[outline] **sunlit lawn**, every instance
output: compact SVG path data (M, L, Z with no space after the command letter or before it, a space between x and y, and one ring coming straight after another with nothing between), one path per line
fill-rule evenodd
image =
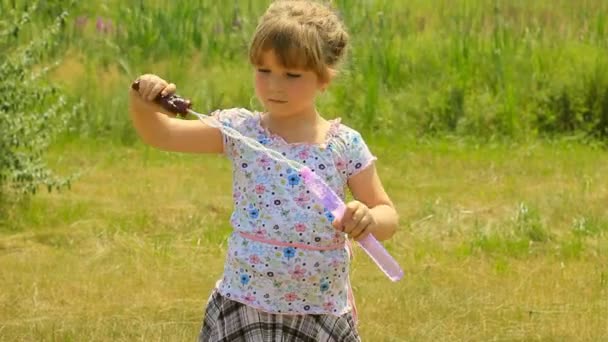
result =
M378 156L381 176L401 215L400 231L386 245L407 272L402 282L392 283L357 249L352 274L360 316L360 331L365 341L485 341L489 340L598 341L608 337L608 215L605 209L608 199L606 151L568 144L488 145L481 147L456 141L390 144L369 139L371 147ZM67 192L37 195L29 204L7 206L0 232L0 340L71 341L195 340L205 302L221 271L231 205L229 164L222 157L168 154L137 145L132 148L83 140L56 145L49 160L62 172L80 171L81 175Z

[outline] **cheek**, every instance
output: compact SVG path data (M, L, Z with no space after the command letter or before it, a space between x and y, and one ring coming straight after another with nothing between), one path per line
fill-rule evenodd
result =
M315 96L316 92L316 88L315 88L314 84L310 84L309 82L295 82L289 86L289 93L296 96L307 99Z
M259 74L256 74L254 80L256 91L261 92L265 91L265 90L267 86L267 82L265 77Z

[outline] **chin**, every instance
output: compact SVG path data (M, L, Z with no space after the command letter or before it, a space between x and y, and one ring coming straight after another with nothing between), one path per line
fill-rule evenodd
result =
M285 117L293 115L296 111L293 110L293 109L281 104L270 104L265 106L265 110L273 115L280 117Z
M276 118L284 118L289 117L294 115L294 113L292 112L288 112L283 110L273 109L267 109L267 112L272 116Z

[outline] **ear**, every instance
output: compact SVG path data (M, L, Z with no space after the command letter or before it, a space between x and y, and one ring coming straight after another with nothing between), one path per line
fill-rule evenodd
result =
M321 93L325 92L328 86L329 86L336 74L335 70L328 68L328 71L327 76L328 74L328 79L326 80L319 80L318 84L319 82L318 88Z

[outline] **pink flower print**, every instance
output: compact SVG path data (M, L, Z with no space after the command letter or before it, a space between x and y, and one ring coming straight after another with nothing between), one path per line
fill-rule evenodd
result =
M260 264L261 262L261 260L258 255L254 254L252 255L251 255L249 259L250 263L255 264Z
M243 297L243 301L244 300L248 302L252 302L256 300L255 296L254 296L250 293L247 294L247 295Z
M303 194L299 194L295 199L296 203L300 206L304 206L310 201L310 197L302 193Z
M301 233L306 231L307 228L305 224L301 223L297 223L295 226L295 229L296 231Z
M343 171L346 167L346 162L342 160L338 160L336 163L336 168L341 171L342 169Z
M339 260L335 259L330 263L331 267L336 268L340 266L341 266L341 262Z
M262 156L257 160L258 164L265 168L269 166L271 162L270 158L266 156Z
M303 150L298 153L298 158L299 158L303 160L304 160L310 157L309 152L308 150Z
M330 302L326 302L323 304L323 308L327 311L329 311L333 309L334 305L334 303Z
M295 270L290 271L291 276L292 274L292 279L301 280L306 274L306 269L300 266L301 265L296 265L294 269Z
M296 293L292 292L285 294L284 299L289 302L292 302L300 298L298 296Z
M266 230L265 230L261 228L257 228L254 232L255 236L261 238L265 236L266 234Z
M255 192L258 194L262 194L264 193L266 189L264 185L262 184L257 184L255 188Z
M336 244L340 243L341 241L341 237L340 233L335 233L332 239L333 243Z

